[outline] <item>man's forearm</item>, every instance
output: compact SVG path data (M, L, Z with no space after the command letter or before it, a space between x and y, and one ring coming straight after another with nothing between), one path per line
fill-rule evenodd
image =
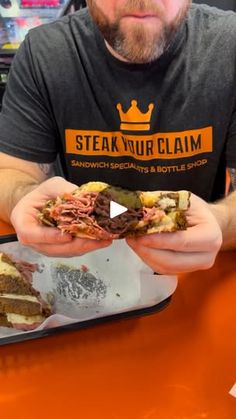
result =
M11 169L0 169L0 186L1 184L0 193L0 219L9 223L12 210L19 200L33 189L39 185L36 179L25 173L17 170Z
M210 209L217 219L220 226L222 230L223 236L223 243L222 250L236 249L236 191L234 191L224 199L215 203L210 205Z

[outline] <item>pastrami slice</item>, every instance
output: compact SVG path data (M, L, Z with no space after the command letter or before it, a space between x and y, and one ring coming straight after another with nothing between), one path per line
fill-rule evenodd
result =
M189 207L190 203L190 193L187 191L165 192L159 191L131 191L99 182L91 182L83 185L70 194L67 193L53 200L47 202L39 214L39 219L42 224L59 228L62 232L69 233L73 236L82 237L88 237L94 239L120 239L125 237L136 236L160 232L169 232L186 229L187 227L187 221L185 213ZM110 204L112 200L126 207L128 210L113 218L110 217Z

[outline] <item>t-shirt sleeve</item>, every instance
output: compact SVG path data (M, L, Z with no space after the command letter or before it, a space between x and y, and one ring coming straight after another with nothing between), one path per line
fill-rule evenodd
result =
M43 83L43 76L39 79L40 69L36 67L37 60L32 58L32 48L29 35L21 45L14 59L10 69L7 85L3 100L2 112L0 114L0 151L17 157L36 162L49 163L55 161L57 153L56 141L57 131L52 111L50 108L50 101L47 97L47 90Z

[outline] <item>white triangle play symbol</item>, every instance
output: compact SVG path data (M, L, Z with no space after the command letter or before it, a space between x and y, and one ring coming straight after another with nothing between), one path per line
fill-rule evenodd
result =
M113 201L111 201L110 204L110 218L113 218L127 211L128 209L124 206L117 203Z

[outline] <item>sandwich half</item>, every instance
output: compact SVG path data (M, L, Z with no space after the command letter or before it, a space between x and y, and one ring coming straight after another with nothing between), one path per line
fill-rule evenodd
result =
M78 237L84 237L92 239L121 239L125 237L139 236L152 233L171 232L179 230L183 230L187 228L186 212L190 205L190 192L184 190L172 192L152 191L132 191L118 187L115 187L103 182L89 182L77 188L74 192L65 194L47 202L40 211L39 216L39 220L42 224L60 229L64 233L69 233L73 236ZM111 201L126 207L126 211L115 217L110 217L110 209Z
M41 323L51 314L51 306L41 298L40 292L31 285L32 274L36 267L35 265L24 262L15 262L12 257L5 253L0 253L0 326L11 327L22 330L31 330L37 327Z

